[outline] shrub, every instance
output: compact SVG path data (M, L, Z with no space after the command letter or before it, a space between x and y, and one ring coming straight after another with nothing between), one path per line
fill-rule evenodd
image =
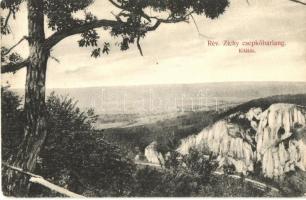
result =
M126 196L130 195L130 188L133 183L133 179L134 165L117 146L111 144L96 136L92 129L94 123L97 118L92 109L83 112L76 106L76 102L72 99L67 97L61 97L53 93L46 99L47 113L47 126L48 136L40 153L35 173L37 173L53 183L66 188L77 193L92 196ZM2 157L4 161L11 155L17 152L18 145L23 137L24 117L20 104L21 100L17 95L6 88L2 88L2 132L3 152ZM58 195L36 184L31 186L31 192L30 196L58 196ZM10 141L15 141L12 145Z
M197 195L202 185L210 184L212 173L217 167L216 163L213 161L212 156L208 157L202 155L202 153L192 149L189 154L184 156L173 150L166 158L164 168L159 170L150 168L146 168L140 169L136 172L135 180L137 184L133 195L138 196L153 196L180 197L187 197Z
M24 117L23 109L21 107L21 98L13 92L9 90L9 87L1 87L1 140L2 160L5 161L14 153L16 153L18 145L19 145L23 137Z

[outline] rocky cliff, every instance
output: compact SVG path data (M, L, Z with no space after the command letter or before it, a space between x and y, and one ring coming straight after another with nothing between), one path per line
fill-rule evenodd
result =
M259 108L252 108L246 113L239 112L231 115L202 130L199 134L190 136L182 140L180 147L176 150L182 154L188 154L189 148L195 148L204 152L213 152L217 157L220 167L227 165L234 165L237 172L247 173L254 171L255 164L261 164L261 170L264 175L268 177L277 177L283 175L284 173L298 168L305 171L306 165L306 127L305 121L306 115L306 109L292 104L273 104L267 110L263 111Z
M279 176L286 172L293 170L297 167L304 171L306 166L306 150L305 146L306 142L305 119L305 109L291 104L275 104L261 114L261 118L256 135L256 144L257 161L261 161L263 173L267 176L272 177Z
M162 155L161 153L157 151L157 143L158 142L154 141L148 145L145 149L144 154L146 158L148 161L149 162L155 164L164 164L164 160Z

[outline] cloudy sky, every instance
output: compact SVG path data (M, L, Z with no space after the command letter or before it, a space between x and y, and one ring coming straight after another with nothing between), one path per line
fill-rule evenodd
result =
M194 23L169 24L160 26L157 31L149 33L145 39L140 42L145 56L141 57L136 47L122 53L118 48L113 46L110 54L96 59L90 57L90 49L78 48L77 41L80 36L73 36L62 41L52 50L52 56L60 60L60 64L49 58L47 76L47 88L102 86L175 83L189 83L235 81L306 81L306 6L300 5L287 0L249 0L250 6L243 0L231 0L231 4L223 15L214 21L201 16L195 17L199 30L205 37L199 35ZM243 54L238 52L238 47L211 47L207 45L209 39L221 42L225 40L249 41L256 40L264 40L285 41L285 47L255 47L256 53ZM22 12L17 15L17 20L13 22L12 27L14 34L10 36L2 38L2 43L9 46L18 40L27 33L26 12L23 6ZM95 4L89 9L100 18L110 18L114 17L109 13L117 11L105 0L96 0ZM12 87L23 88L25 83L25 68L13 75L2 75L2 83L9 81ZM28 50L25 42L18 48L25 57ZM111 39L107 32L102 32L101 38L108 40L114 45L115 41Z

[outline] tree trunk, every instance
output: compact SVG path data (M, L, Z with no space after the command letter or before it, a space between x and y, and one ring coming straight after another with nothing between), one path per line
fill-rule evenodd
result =
M27 70L25 90L25 101L24 108L26 116L26 124L24 132L24 137L17 154L13 156L10 162L11 165L18 167L30 172L34 171L37 161L38 155L43 145L47 134L46 127L46 119L45 115L46 111L45 100L45 90L46 70L49 52L44 49L44 44L45 38L44 29L43 0L27 0L28 14L28 27L29 33L30 61ZM27 196L29 187L28 177L8 170L8 195L13 196Z

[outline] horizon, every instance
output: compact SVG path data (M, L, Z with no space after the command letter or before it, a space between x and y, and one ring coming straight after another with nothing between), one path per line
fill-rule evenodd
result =
M74 87L46 87L46 90L55 89L78 89L95 88L99 88L103 87L107 88L124 87L137 87L162 86L166 86L185 85L191 85L210 84L224 84L228 83L232 84L239 83L245 84L258 83L267 83L292 84L306 84L306 81L216 81L214 82L203 82L177 83L161 83L145 84L147 83L141 84L136 84L116 85L102 85L94 86ZM2 82L2 86L8 86L12 89L17 89L17 90L21 89L25 89L25 87L13 87L10 85L6 83L4 85Z
M96 112L100 114L129 113L165 112L177 110L180 105L186 106L186 109L197 108L205 102L207 108L213 106L225 108L230 105L238 104L255 99L284 95L306 95L306 82L294 81L232 81L230 82L212 82L171 84L135 85L113 86L102 86L75 88L46 88L46 98L54 91L56 96L73 98L78 103L78 107L85 109L90 108L94 108ZM24 99L25 88L13 88L11 89Z

